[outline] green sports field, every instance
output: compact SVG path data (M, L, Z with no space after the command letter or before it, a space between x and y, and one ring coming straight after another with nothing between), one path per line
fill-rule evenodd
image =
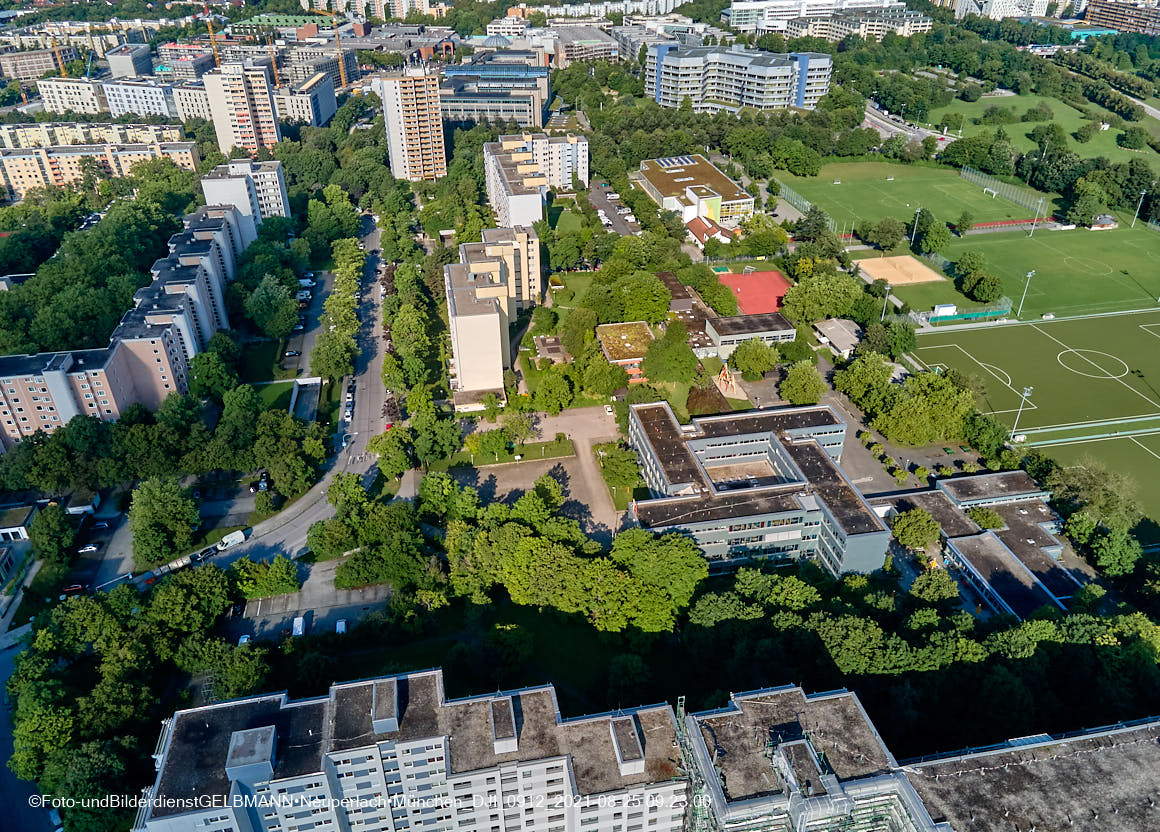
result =
M986 389L979 406L1013 427L1021 402L1021 391L1026 385L1034 388L1018 420L1018 431L1030 446L1039 447L1069 465L1088 455L1105 460L1110 466L1132 473L1140 487L1138 497L1152 519L1160 518L1160 400L1160 309L1155 311L1005 325L920 334L914 355L928 367L956 368L982 379Z
M840 225L848 229L862 220L875 221L890 216L907 221L919 209L925 207L941 220L954 224L965 209L969 210L978 222L1033 218L1034 212L1003 199L983 193L982 187L966 182L956 170L881 162L854 162L825 164L817 177L798 177L779 171L775 178L824 210Z
M1048 312L1060 317L1157 307L1160 296L1160 234L1138 223L1135 229L1128 228L1131 216L1121 216L1120 228L1100 231L1081 229L1066 231L1037 230L1032 238L1025 230L955 238L943 255L953 262L965 251L976 250L987 256L988 268L1002 279L1005 293L1018 306L1029 270L1036 272L1028 288L1022 316L1025 320ZM948 282L899 287L896 294L918 311L927 311L936 303L953 303L963 306L974 306Z

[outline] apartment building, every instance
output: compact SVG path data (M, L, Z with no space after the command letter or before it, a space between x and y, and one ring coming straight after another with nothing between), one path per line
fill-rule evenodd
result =
M209 94L202 80L187 80L173 87L174 101L178 119L183 122L191 118L200 118L207 121L212 121L213 115L210 107Z
M801 53L779 54L737 46L684 48L671 44L660 43L649 46L645 69L645 92L663 107L677 108L688 98L695 112L715 113L721 111L737 112L743 109L770 110L790 108L812 109L829 90L832 62L831 56L820 53Z
M1041 18L1046 17L1049 6L1049 0L958 0L954 5L956 19L960 19L969 15L974 15L996 20L1031 17Z
M198 79L215 68L215 60L209 45L168 43L157 47L157 63L153 71L155 75L170 81L186 81Z
M73 112L87 114L97 114L108 112L109 108L104 94L103 83L99 80L83 78L54 77L37 80L37 88L41 96L45 112L54 113Z
M787 21L785 32L786 38L815 37L837 43L850 35L856 35L868 41L881 41L886 34L891 33L904 37L932 30L933 20L929 16L903 8L856 11L824 17L800 17Z
M683 156L641 161L639 182L644 190L661 209L678 212L686 224L698 217L733 228L740 220L754 212L755 199L701 154Z
M721 20L741 32L762 34L769 32L784 32L788 20L801 17L822 17L845 12L857 12L871 9L906 8L897 0L735 0L721 13Z
M251 219L255 227L270 216L291 217L283 169L280 161L255 162L248 160L232 160L216 167L200 179L207 205L227 204L235 206L241 214Z
M273 84L268 66L243 63L225 63L219 69L202 76L220 151L227 156L236 146L245 149L252 155L277 143L281 138L273 95Z
M128 175L136 164L159 158L168 158L184 170L195 170L199 161L195 142L159 142L150 144L112 144L33 147L0 150L0 183L7 199L22 199L31 189L52 186L63 186L84 179L86 167L84 160L93 160L108 176L117 177Z
M5 449L39 430L50 432L80 414L114 421L133 403L156 409L169 393L187 393L189 360L204 348L215 331L230 328L225 305L226 285L235 273L237 258L255 238L233 206L203 206L185 218L184 229L169 240L170 254L153 264L151 283L134 294L134 306L123 317L106 348L0 357L0 443Z
M0 53L0 76L21 81L35 81L48 72L56 71L60 68L53 49L35 49L26 51ZM58 46L60 57L66 64L78 57L73 46Z
M538 78L495 78L465 75L453 75L444 79L439 88L441 113L444 120L451 123L476 122L485 119L493 123L515 123L521 127L541 129L544 124L544 112L549 102L544 99Z
M305 83L321 72L328 76L335 90L341 89L343 81L339 66L338 56L332 45L318 46L298 46L284 53L284 63L280 66L281 82L297 85ZM356 54L354 49L344 49L342 53L343 63L347 84L351 84L361 77Z
M105 81L101 84L110 115L116 117L126 114L143 115L154 115L169 118L178 118L178 111L174 96L174 85L153 77Z
M891 533L839 467L846 429L845 421L829 406L793 408L694 419L691 426L680 426L667 402L632 406L629 410L629 441L642 460L642 475L653 497L634 502L633 517L642 527L660 532L678 531L692 536L715 572L749 562L815 559L834 576L849 572L869 573L882 567Z
M513 356L508 335L510 323L515 321L518 310L534 305L541 297L540 240L530 226L484 229L482 243L460 244L460 262L444 266L445 290L448 306L449 331L452 344L452 375L453 400L458 410L479 409L483 394L490 392L504 399L503 371L511 366Z
M440 179L447 173L442 121L440 107L438 73L424 68L412 67L398 72L376 76L372 82L372 88L380 98L384 112L391 172L397 178L413 181Z
M1141 2L1122 2L1122 0L1091 0L1086 9L1085 20L1087 24L1107 27L1124 32L1136 32L1147 35L1160 35L1160 6ZM0 69L4 57L0 56Z
M500 226L531 225L543 217L543 199L550 188L571 189L574 177L587 186L589 175L587 138L580 136L550 136L541 133L501 136L497 142L485 143L483 150L487 194Z
M62 122L44 122L29 124L0 124L0 148L35 148L65 145L94 144L152 144L182 141L183 131L179 126L108 123Z
M113 78L132 78L153 75L152 58L150 47L146 44L138 44L124 43L106 52L105 57L109 64L110 71Z
M327 73L319 72L302 84L295 86L281 86L274 90L275 107L280 120L313 126L325 126L337 111L337 105L334 85Z

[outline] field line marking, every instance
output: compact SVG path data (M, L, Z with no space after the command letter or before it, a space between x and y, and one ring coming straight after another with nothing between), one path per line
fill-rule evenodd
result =
M1153 331L1152 327L1160 327L1160 323L1154 323L1150 324L1142 324L1138 325L1140 329L1144 330L1148 334L1152 335L1155 337L1160 338L1160 333Z
M1141 443L1133 436L1128 438L1139 447L1154 457L1158 460L1160 460L1160 455L1153 451L1149 448Z
M1125 435L1113 435L1104 437L1067 440L1056 442L1048 440L1041 443L1037 443L1032 447L1059 447L1092 443L1132 439L1133 436ZM1160 434L1160 430L1151 432L1136 434L1134 436L1152 436ZM1066 466L1067 467L1084 467L1078 465Z
M1083 353L1071 347L1064 342L1045 332L1039 327L1033 324L1031 329L1034 329L1061 346L1066 350L1073 352L1096 369L1106 374L1107 371L1094 362L1084 356ZM1108 378L1115 381L1142 398L1154 407L1160 409L1160 404L1146 396L1122 380L1122 378Z
M993 377L1009 390L1017 396L1021 396L1021 392L1014 389L1011 385L1010 380L1005 381L992 370L989 365L985 364L977 359L970 352L960 345L955 343L922 347L917 347L916 350L946 348L950 347L958 349L961 352L969 359L981 367L985 372ZM1023 409L1039 409L1032 402ZM1156 406L1160 409L1160 404Z
M1028 428L1029 431L1072 428L1120 424L1133 421L1146 421L1150 419L1156 419L1160 418L1160 412L1149 414L1141 414L1140 416L1120 417L1075 422L1071 423L1062 423L1054 425L1045 425L1040 427ZM1005 412L1016 412L1013 410Z

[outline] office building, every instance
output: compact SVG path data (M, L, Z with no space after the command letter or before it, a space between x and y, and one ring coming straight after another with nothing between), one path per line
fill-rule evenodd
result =
M1147 35L1160 35L1160 6L1139 2L1123 2L1119 0L1091 0L1086 9L1085 22L1090 25L1107 27L1124 32L1135 32ZM0 68L4 57L0 56Z
M48 72L60 70L54 49L37 49L28 51L14 52L0 52L0 76L21 81L35 81ZM76 50L71 46L58 46L61 61L67 63L77 58Z
M493 79L477 76L456 75L444 78L439 89L441 114L445 121L453 123L476 122L485 119L492 123L514 123L521 127L540 129L544 124L544 112L548 103L543 97L537 79L531 78L509 79Z
M511 365L513 357L508 332L519 310L534 305L541 297L540 242L532 227L483 229L483 242L460 244L460 261L443 267L452 353L451 372L454 403L459 410L479 409L482 395L491 392L504 399L503 371Z
M334 87L327 73L319 72L302 84L294 86L282 86L274 90L275 106L279 120L313 126L325 126L337 111L337 105Z
M667 402L632 406L629 410L629 441L641 459L643 477L652 497L634 502L633 517L643 527L660 532L677 531L691 535L715 571L753 561L815 559L834 576L849 572L869 573L882 567L890 538L888 529L839 467L847 425L829 405L695 418L690 426L680 426Z
M754 198L699 153L687 156L673 157L641 161L639 181L644 190L662 210L677 211L681 216L683 222L688 223L695 218L702 217L729 227L735 227L739 221L754 212Z
M543 217L543 200L549 188L572 189L574 178L586 187L588 180L588 141L583 136L548 136L544 133L501 136L497 142L485 143L483 150L487 194L500 226L531 225Z
M880 41L888 32L906 38L932 29L933 21L929 16L902 8L889 8L845 13L823 17L801 17L786 21L785 38L816 37L837 43L850 35L856 35L868 41Z
M559 41L562 58L558 56L556 65L561 68L565 68L574 61L610 60L615 61L621 58L619 43L611 35L595 25L572 25L555 25L550 31L554 32Z
M449 64L443 67L442 71L445 82L451 82L460 77L472 77L474 83L487 89L494 89L506 86L514 90L528 91L534 83L537 94L537 102L541 102L541 114L551 102L550 69L544 63L544 58L535 51L506 49L499 51L491 51L473 55L469 61L461 64Z
M267 161L234 160L216 167L200 179L207 205L232 205L256 227L265 219L272 216L290 217L289 203L281 161Z
M527 14L533 12L543 12L548 18L565 17L604 18L614 14L628 15L630 14L657 15L670 13L681 4L680 0L606 0L602 2L583 2L574 4L531 7L522 4L518 7L513 7L516 14ZM510 8L508 14L514 14Z
M339 68L338 56L333 46L301 46L288 50L285 54L284 64L280 66L281 82L296 85L305 84L320 72L327 75L336 91L342 89L342 73ZM347 84L351 84L361 76L358 65L356 53L353 48L345 48L342 53L343 63Z
M391 172L397 178L414 181L439 179L447 173L439 95L438 73L422 68L409 68L398 72L377 76L373 79L372 87L382 101L384 112Z
M168 158L184 170L195 170L199 160L195 142L159 142L150 144L108 144L31 147L0 150L0 183L6 199L19 199L35 188L66 185L84 180L86 167L83 161L92 159L107 176L118 177L128 175L136 164L159 158Z
M262 149L271 147L281 139L273 96L273 86L268 66L238 63L228 63L203 77L220 151L227 156L236 147L243 148L253 155Z
M29 124L0 124L0 148L38 148L65 145L94 144L151 144L177 142L183 140L183 132L180 126L133 124L70 122L42 122Z
M491 36L499 35L508 38L517 38L523 36L530 25L528 21L518 16L506 15L490 21L486 27L486 35Z
M152 265L152 282L135 293L133 306L123 317L105 348L0 357L0 443L5 449L39 430L51 432L78 414L114 421L131 405L140 404L155 410L170 393L187 393L189 361L205 347L214 332L229 328L225 299L227 285L235 273L237 258L253 240L233 206L204 206L186 217L183 230L169 239L170 254Z
M153 75L152 56L148 44L138 44L124 43L106 52L105 57L109 64L110 71L113 78L132 78Z
M744 108L769 110L790 108L813 109L829 89L833 61L829 55L818 53L778 54L736 46L684 48L662 43L649 46L645 69L645 93L663 107L677 108L688 98L695 112L739 111Z
M743 33L753 33L784 32L788 20L801 17L823 17L846 12L859 12L871 9L906 8L897 0L735 0L721 13L721 20Z
M105 97L102 81L84 78L53 77L37 80L37 88L41 96L45 113L63 113L70 112L86 114L101 114L109 110Z
M191 118L200 118L206 121L212 121L213 115L210 107L209 94L202 80L188 80L173 87L174 101L179 120L183 122Z
M102 86L109 113L113 118L126 114L140 115L144 116L153 115L169 118L178 118L178 111L174 96L174 86L157 78L136 78L119 80L103 81Z

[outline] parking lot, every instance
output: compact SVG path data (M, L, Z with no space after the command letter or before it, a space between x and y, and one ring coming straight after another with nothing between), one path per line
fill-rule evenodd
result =
M602 186L599 182L594 181L590 184L589 199L596 211L603 210L611 223L610 232L623 236L634 235L640 231L639 223L626 221L623 216L617 213L617 209L625 207L620 200L610 200L607 195L613 192L611 188Z

